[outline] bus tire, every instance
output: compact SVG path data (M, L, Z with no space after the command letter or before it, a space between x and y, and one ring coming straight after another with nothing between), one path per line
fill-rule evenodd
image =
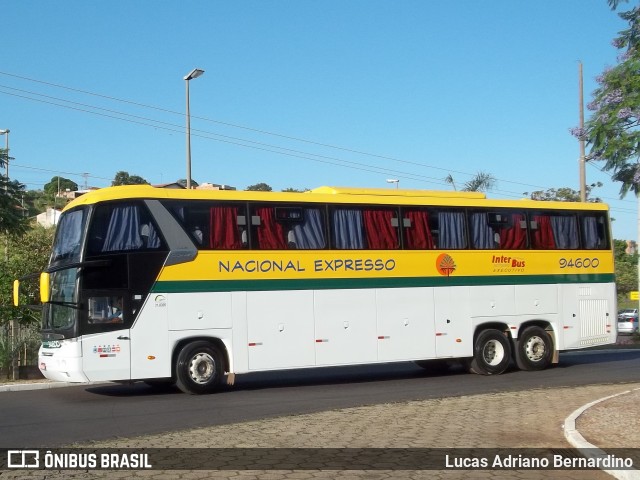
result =
M535 371L547 368L551 363L553 355L553 345L550 335L542 328L536 326L532 326L525 329L520 335L516 344L515 359L517 367L524 371Z
M474 346L474 355L470 363L469 368L472 373L483 375L501 374L508 368L511 358L511 347L508 339L503 332L495 329L488 329L481 332L476 339Z
M223 372L222 356L217 348L207 341L195 341L184 346L177 357L176 368L176 385L182 392L190 394L200 394L213 392L221 383Z

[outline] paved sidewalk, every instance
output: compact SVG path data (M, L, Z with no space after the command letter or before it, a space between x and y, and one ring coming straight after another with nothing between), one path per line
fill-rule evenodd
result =
M131 448L206 448L225 447L248 448L395 448L572 448L563 431L564 422L572 413L590 403L614 395L618 395L591 406L577 417L575 424L577 433L597 447L636 448L640 445L640 383L531 390L520 392L499 393L359 407L306 415L296 415L272 419L133 438L127 438L76 446L97 448L106 447ZM485 479L502 478L535 479L545 478L585 480L614 478L602 471L556 470L463 471L357 470L333 471L314 470L224 471L187 470L189 471L102 471L40 472L11 472L0 474L1 478L44 478L53 480L99 478L208 479L333 479ZM618 478L640 478L640 471L618 471Z

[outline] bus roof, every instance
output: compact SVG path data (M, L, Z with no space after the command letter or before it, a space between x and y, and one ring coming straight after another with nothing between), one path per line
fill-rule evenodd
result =
M359 195L382 196L420 197L437 198L455 198L478 199L486 199L486 194L479 192L438 191L429 190L385 189L380 188L376 189L339 187L322 186L309 191L309 193L318 194Z
M592 210L608 210L608 205L601 203L562 202L552 201L537 201L524 198L519 200L487 199L484 193L472 192L393 189L372 189L322 186L303 193L251 191L159 188L148 185L129 185L103 188L89 192L75 199L63 209L67 210L82 205L86 205L109 201L131 199L215 200L222 201L268 201L288 203L310 203L415 205L456 206L502 208L554 209L567 210L575 209Z

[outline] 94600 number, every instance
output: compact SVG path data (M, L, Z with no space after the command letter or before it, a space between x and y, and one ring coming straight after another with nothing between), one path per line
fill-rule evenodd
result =
M559 263L560 268L597 268L599 265L599 260L597 257L591 258L587 257L583 258L580 257L576 258L560 258Z

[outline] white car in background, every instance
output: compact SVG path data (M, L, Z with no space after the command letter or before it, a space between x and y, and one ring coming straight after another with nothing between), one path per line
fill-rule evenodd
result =
M618 334L631 334L639 332L639 322L638 309L625 309L618 312Z

